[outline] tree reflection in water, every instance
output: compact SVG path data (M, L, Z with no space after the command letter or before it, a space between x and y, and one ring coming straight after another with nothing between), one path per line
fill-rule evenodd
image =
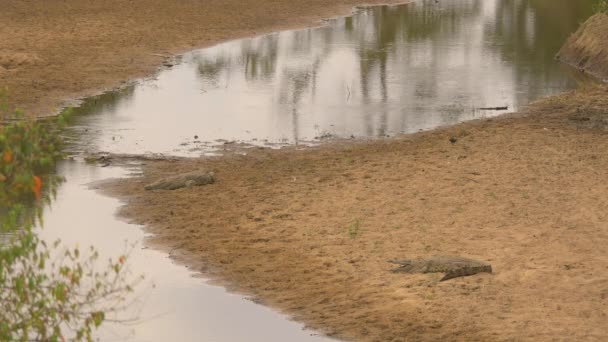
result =
M226 43L184 55L184 63L160 73L156 81L136 87L134 95L118 100L115 107L88 111L101 113L104 118L81 124L99 127L102 137L95 143L103 150L134 153L153 152L187 154L193 149L191 139L195 135L208 142L221 139L258 143L267 142L305 143L321 136L357 137L375 137L416 131L506 112L484 111L477 108L509 106L510 112L540 97L572 89L589 80L553 59L562 42L592 13L592 1L546 0L454 0L448 1L422 0L405 5L364 8L351 17L332 19L324 27L283 32ZM109 134L121 135L115 142Z
M561 0L510 0L502 1L462 0L437 3L432 0L400 6L362 8L355 16L333 20L325 27L270 35L242 41L240 46L220 55L204 51L197 56L200 79L207 85L216 84L220 70L228 77L243 77L255 87L274 87L272 103L266 109L276 114L280 127L290 126L290 142L311 138L311 127L300 127L304 122L338 135L380 136L463 120L477 115L476 107L506 105L515 108L556 89L573 88L577 83L552 59L561 43L591 11L590 3Z

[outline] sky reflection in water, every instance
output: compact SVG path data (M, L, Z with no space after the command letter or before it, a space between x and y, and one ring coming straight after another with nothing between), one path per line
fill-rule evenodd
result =
M325 137L378 137L410 132L513 111L540 97L575 88L580 82L591 82L588 78L554 60L554 55L565 40L591 12L591 1L544 0L445 0L438 3L433 0L402 5L361 9L354 16L332 20L324 27L271 34L255 38L232 41L182 56L180 64L161 72L156 79L142 82L120 92L106 94L89 100L78 110L88 115L80 116L72 132L77 136L86 128L92 138L79 148L120 153L138 153L153 152L196 156L219 140L234 140L257 144L287 144L308 142ZM478 108L509 106L509 111L486 111Z

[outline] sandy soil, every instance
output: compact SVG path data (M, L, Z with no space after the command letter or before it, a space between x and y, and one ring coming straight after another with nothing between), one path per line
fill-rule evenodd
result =
M608 256L605 250L608 241L608 140L605 135L608 86L551 98L534 105L525 112L505 118L473 122L389 140L329 145L310 149L256 150L245 156L198 160L147 162L144 178L116 181L108 190L125 198L128 204L122 213L158 235L152 242L172 250L177 258L205 274L214 276L327 334L349 340L374 341L435 341L439 340L486 341L606 340L608 336ZM454 254L491 262L496 272L440 282L441 274L415 275L393 274L388 259ZM171 191L144 191L143 186L159 178L193 170L213 170L219 179L214 185Z
M147 76L158 67L166 56L234 38L274 31L288 27L300 27L318 24L321 19L350 13L353 5L398 2L391 0L182 0L177 1L157 0L73 0L51 1L27 0L0 0L0 90L7 88L11 105L37 115L54 114L67 99L90 95L102 90L119 86L125 81L137 77Z

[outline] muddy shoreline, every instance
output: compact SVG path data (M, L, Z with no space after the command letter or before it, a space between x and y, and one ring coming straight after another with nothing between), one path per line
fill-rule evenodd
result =
M558 337L576 340L599 340L608 335L605 325L608 280L601 275L608 267L608 260L602 248L608 241L605 225L608 194L605 183L608 160L602 151L606 150L604 109L608 107L608 88L604 86L552 97L535 103L523 112L495 119L482 120L391 139L344 144L338 143L305 149L257 150L245 156L145 163L144 177L113 182L106 190L124 199L127 204L120 214L154 232L151 244L169 249L177 260L239 292L246 293L327 335L348 340L383 341L420 340L550 340ZM495 272L438 283L441 275L398 275L390 273L389 259L448 254L490 261ZM144 191L143 186L159 178L196 169L216 172L217 183L205 186L171 191Z
M279 150L253 149L246 156L234 154L218 158L146 162L142 178L114 181L105 190L127 202L120 214L133 222L144 225L154 234L149 243L168 252L174 259L231 290L251 296L258 302L276 309L330 336L346 340L368 341L445 340L487 341L572 339L577 340L603 340L608 334L605 327L608 280L603 276L608 260L603 250L608 238L605 228L608 193L604 183L608 161L604 156L608 87L598 86L544 99L517 113L489 120L479 120L391 139L333 143L304 149L286 148ZM490 262L495 272L441 282L441 274L413 275L393 274L387 260L431 256L456 255ZM195 170L213 171L218 178L215 184L171 191L144 191L144 186L161 178Z
M123 87L133 80L149 77L169 58L198 48L202 48L239 38L254 36L282 30L319 26L327 19L350 14L356 6L405 3L409 1L377 0L344 0L328 2L320 0L292 1L253 0L205 1L187 0L176 4L162 0L144 1L130 1L128 7L120 0L106 0L91 2L71 0L54 3L34 1L0 0L0 23L0 35L4 39L0 53L0 82L3 92L7 92L10 107L17 107L26 113L38 116L54 115L64 107L75 104L76 100Z
M329 144L305 149L257 149L248 154L206 159L145 161L143 177L113 181L104 190L126 201L121 215L155 233L149 244L170 253L176 260L234 290L253 296L257 301L281 311L319 331L341 339L366 341L507 340L604 340L608 334L605 323L608 312L608 257L604 251L607 242L608 203L606 141L608 87L600 86L544 99L519 113L495 119L475 121L392 139ZM27 1L1 1L0 35L8 38L0 59L0 83L8 86L11 102L31 113L47 115L56 111L66 99L85 96L119 86L122 80L148 76L168 56L236 38L284 29L317 25L321 19L347 13L360 1L346 0L327 5L326 1L184 1L178 5L159 0L131 2L129 7L116 0L89 2L70 0L55 4ZM387 260L449 254L490 261L495 272L439 283L440 274L418 275L393 274ZM210 185L172 191L145 191L143 186L168 175L195 170L215 171L219 181ZM268 19L269 10L278 15Z

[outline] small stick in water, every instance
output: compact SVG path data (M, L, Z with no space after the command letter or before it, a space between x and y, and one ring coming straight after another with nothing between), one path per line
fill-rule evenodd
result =
M508 110L509 108L508 106L505 106L501 107L482 107L477 109L482 110L494 110L498 111L503 110Z

